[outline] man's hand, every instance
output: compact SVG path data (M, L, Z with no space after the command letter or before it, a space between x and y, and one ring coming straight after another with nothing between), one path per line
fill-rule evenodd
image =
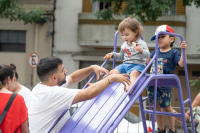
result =
M135 50L136 50L142 54L143 50L139 44L140 43L137 43L133 44L134 51Z
M108 76L109 75L109 71L106 69L97 65L92 65L91 67L96 74L97 76L97 80L99 80L100 76L100 74L104 73Z
M129 74L112 74L99 81L93 84L94 85L88 84L89 86L85 89L83 89L79 90L72 103L72 104L76 104L76 103L84 101L89 100L97 96L101 93L107 88L110 83L114 82L118 82L122 83L126 88L126 84L130 85L130 81L128 77L125 76L129 76ZM96 65L92 65L94 66L90 66L96 70L101 70L103 69ZM107 73L108 75L108 70Z
M110 82L119 82L123 84L124 85L124 89L126 89L126 83L129 87L130 83L130 81L128 77L125 76L131 76L128 74L112 74L107 77L112 81Z

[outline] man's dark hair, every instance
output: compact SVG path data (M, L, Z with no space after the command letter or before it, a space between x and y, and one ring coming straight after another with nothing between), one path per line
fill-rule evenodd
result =
M58 65L63 64L62 58L61 60L59 57L52 56L50 57L44 58L40 60L39 64L37 66L37 74L40 80L43 81L47 81L51 75L55 74L58 70Z

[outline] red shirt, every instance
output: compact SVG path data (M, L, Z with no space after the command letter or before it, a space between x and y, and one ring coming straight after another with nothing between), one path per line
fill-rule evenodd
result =
M4 133L14 133L16 130L17 128L17 133L21 133L21 129L20 127L28 118L28 110L25 104L23 97L20 95L18 93L14 100L2 122L0 126L1 131ZM11 96L11 93L0 93L0 116L3 111L8 101Z

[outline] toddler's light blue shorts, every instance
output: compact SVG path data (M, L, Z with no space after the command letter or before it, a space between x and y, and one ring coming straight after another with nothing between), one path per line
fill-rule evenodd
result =
M140 72L141 72L145 69L145 65L136 64L124 63L122 64L121 64L115 67L121 74L125 74L123 73L129 74L134 70L136 70Z

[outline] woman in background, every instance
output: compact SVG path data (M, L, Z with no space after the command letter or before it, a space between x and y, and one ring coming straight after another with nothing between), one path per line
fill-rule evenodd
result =
M1 129L2 133L15 133L13 132L22 133L28 133L28 121L27 123L28 115L28 111L23 98L21 95L17 95L14 100L9 109L0 126L0 131ZM1 115L13 92L10 90L13 90L15 88L16 84L15 74L12 66L5 65L1 65L0 63L0 103L0 115Z
M18 74L16 70L16 66L14 64L10 64L10 66L14 69L15 77L14 77L16 80L16 85L12 91L12 92L20 94L24 99L25 103L28 109L31 101L31 91L26 87L22 85L18 82Z

